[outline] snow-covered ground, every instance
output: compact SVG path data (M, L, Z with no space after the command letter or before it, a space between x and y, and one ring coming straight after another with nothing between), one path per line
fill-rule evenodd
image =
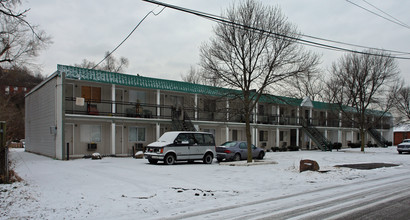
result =
M352 184L409 172L410 164L410 154L399 155L394 147L387 148L366 148L364 154L358 149L346 149L331 152L313 151L285 152L268 152L264 160L274 163L251 166L229 166L216 163L206 165L198 162L193 164L181 163L170 166L161 164L151 165L144 159L122 158L105 158L101 160L81 159L66 161L61 161L25 152L21 149L11 149L10 156L14 164L14 169L25 181L8 185L0 185L0 219L157 219L187 215L188 213L233 206L244 203L323 189L335 186L348 185L355 186ZM362 170L333 167L336 165L354 163L392 163L401 165L396 167ZM322 169L330 172L322 173L310 171L299 173L299 163L302 158L316 160Z

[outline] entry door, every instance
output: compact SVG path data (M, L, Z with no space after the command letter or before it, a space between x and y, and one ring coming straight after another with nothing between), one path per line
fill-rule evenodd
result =
M297 137L296 133L297 133L296 129L291 129L290 132L291 137L290 141L290 145L292 146L296 146L296 140L297 139L296 135Z
M69 146L69 155L73 155L75 153L74 150L75 149L74 144L74 133L73 128L74 130L74 125L72 124L66 124L65 127L65 142L66 142L64 150L65 151L64 154L65 156L67 153L67 143Z
M117 104L116 105L116 112L117 114L121 114L125 113L123 112L124 106L122 104L118 104L118 103L122 103L124 101L124 97L123 96L124 90L120 89L116 89L116 93L115 91L116 96L115 99Z
M116 155L120 154L124 154L123 137L123 127L122 125L120 126L116 126L115 131L115 153Z

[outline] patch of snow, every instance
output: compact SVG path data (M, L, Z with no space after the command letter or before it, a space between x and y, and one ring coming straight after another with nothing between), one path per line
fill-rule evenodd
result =
M147 160L137 160L130 158L107 157L102 160L81 159L66 161L56 160L26 152L22 149L10 149L10 157L14 164L15 170L25 181L17 183L0 185L0 219L154 219L174 217L185 213L236 205L244 201L251 202L331 187L350 185L354 186L361 182L407 172L410 167L410 154L399 155L394 147L387 148L366 148L364 154L358 149L344 149L332 152L312 151L278 152L267 152L263 164L255 166L223 166L215 162L211 164L179 162L169 167L160 162L155 165L149 164ZM351 163L391 163L401 165L396 167L365 170L333 167L337 165ZM309 159L317 161L321 169L329 171L325 173L309 171L299 173L299 163L301 159Z

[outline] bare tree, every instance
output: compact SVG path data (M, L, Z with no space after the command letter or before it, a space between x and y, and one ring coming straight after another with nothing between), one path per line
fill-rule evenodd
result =
M38 56L39 51L51 43L50 37L46 35L44 31L39 30L38 26L32 25L26 20L26 16L29 11L29 9L22 11L16 11L17 6L21 4L20 0L0 0L0 24L1 28L0 35L0 63L1 67L20 66L29 63L30 58Z
M398 119L399 118L402 120L410 120L410 87L406 86L403 85L405 84L401 84L396 93L392 94L394 108L399 115Z
M188 71L186 75L181 75L182 80L185 82L187 82L197 84L203 84L203 78L199 71L195 68L196 67L191 66L189 71Z
M129 62L127 58L121 56L119 60L112 55L108 55L111 54L107 51L105 54L106 58L100 65L96 66L96 63L88 60L87 59L83 59L81 64L75 64L74 66L78 67L91 69L95 68L95 69L107 71L112 72L116 72L120 73L125 71L125 70L128 66Z
M189 71L186 75L181 75L181 77L183 81L197 84L207 85L217 87L221 85L221 83L219 79L214 76L210 75L207 74L205 70L201 69L197 69L194 67L192 65Z
M361 151L364 151L365 141L365 132L374 125L368 118L371 110L379 110L379 113L371 115L377 117L376 121L380 120L391 109L392 105L392 91L396 87L398 78L399 71L395 60L387 54L382 52L368 50L361 54L354 53L348 54L340 58L338 62L333 63L331 71L331 77L328 83L328 88L330 101L338 105L337 111L341 111L344 117L359 125L361 141Z
M266 88L287 78L303 74L311 71L318 63L318 57L305 51L294 39L298 39L299 35L295 27L289 23L278 7L265 6L260 2L253 0L247 0L236 6L234 5L226 11L226 14L222 16L227 18L231 23L219 23L214 29L215 36L211 38L210 42L201 46L201 65L204 69L209 77L221 80L222 86L225 88L239 89L242 93L237 96L242 102L244 115L246 126L246 137L248 145L248 162L252 162L250 119L252 112ZM291 37L291 40L285 36Z
M305 98L307 95L311 100L316 101L323 101L325 88L326 86L324 76L321 72L310 72L302 76L292 77L285 80L280 84L281 86L279 90L271 90L272 95L273 94L301 99Z

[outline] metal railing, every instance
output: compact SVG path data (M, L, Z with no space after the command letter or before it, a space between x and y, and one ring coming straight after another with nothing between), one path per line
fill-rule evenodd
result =
M66 97L65 114L95 115L139 118L172 119L172 109L176 107L169 105L159 105L155 104L117 101L105 100L95 101L91 100L85 101L84 106L76 106L76 97ZM311 126L326 127L339 127L341 120L336 118L309 118L270 114L257 115L256 117L252 114L250 117L250 123L277 125L300 125L301 121L307 121ZM206 121L229 122L245 123L245 116L239 111L230 111L226 109L221 109L214 112L206 111L200 109L196 109L192 107L184 107L183 110L192 121ZM342 127L356 128L359 125L346 120L342 120ZM386 123L381 124L379 123L375 128L390 128L390 125ZM113 106L115 106L115 111L112 110ZM160 114L158 116L158 110Z

